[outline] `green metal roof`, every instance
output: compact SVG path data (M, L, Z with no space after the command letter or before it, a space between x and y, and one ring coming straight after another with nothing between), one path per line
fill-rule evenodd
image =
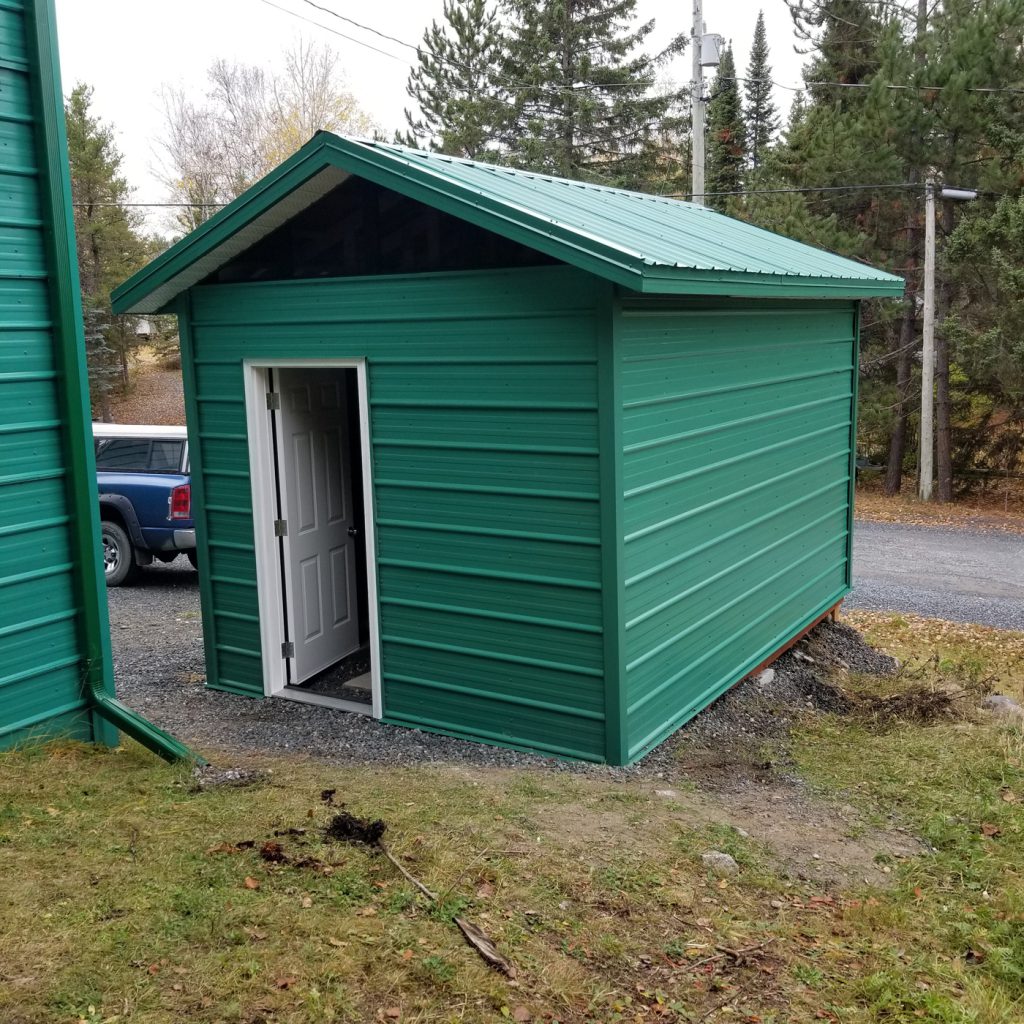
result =
M175 297L334 188L352 174L418 200L638 292L656 294L833 297L896 296L903 292L902 278L761 229L694 204L405 148L397 145L351 139L320 132L295 155L117 289L113 296L115 312L159 312Z

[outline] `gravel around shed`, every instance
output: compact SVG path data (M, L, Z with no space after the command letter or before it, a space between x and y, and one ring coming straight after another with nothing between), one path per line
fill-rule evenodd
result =
M603 775L609 778L670 778L678 774L686 748L746 746L784 737L795 717L809 711L844 712L843 694L826 680L835 667L880 674L894 671L894 661L868 647L853 628L824 621L798 647L775 662L772 674L743 681L633 767L621 768L568 762L380 723L368 717L282 699L257 700L206 689L197 575L183 557L170 564L149 567L136 585L108 591L118 696L130 706L203 753L301 754L331 761L387 766L409 766L419 764L462 764L480 767L525 767Z

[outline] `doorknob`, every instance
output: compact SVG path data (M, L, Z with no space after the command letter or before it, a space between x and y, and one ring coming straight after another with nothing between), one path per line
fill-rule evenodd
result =
M354 527L349 527L347 532L350 537L354 537L358 536L358 529Z

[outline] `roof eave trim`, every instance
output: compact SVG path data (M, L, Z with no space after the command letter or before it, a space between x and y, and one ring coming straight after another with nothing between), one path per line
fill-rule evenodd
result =
M173 297L162 303L159 309L143 303L150 294L182 272L198 258L217 247L323 168L323 159L317 159L325 148L326 139L317 136L278 168L217 213L198 228L191 232L114 290L111 295L113 313L152 313L165 311L174 304Z
M682 295L714 295L744 297L845 298L900 297L904 294L905 283L902 279L894 277L888 280L866 279L848 279L831 277L805 278L792 275L771 275L724 271L681 270L672 274L659 269L644 275L640 287L635 289L643 294Z

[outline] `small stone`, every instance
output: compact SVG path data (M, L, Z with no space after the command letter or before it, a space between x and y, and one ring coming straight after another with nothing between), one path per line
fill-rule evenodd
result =
M782 909L785 905L784 901L776 899L770 900L770 906L775 909Z
M992 694L985 697L982 703L982 708L991 712L998 717L1009 719L1024 719L1024 708L1016 701L1011 698L1001 694Z
M820 854L816 853L814 853L813 855L812 853L812 858L816 860L820 860L821 858Z
M747 838L749 837L749 832L744 828L737 826L733 826L736 833L742 837Z
M701 858L704 865L715 874L721 877L731 876L739 872L739 865L732 856L723 852L714 850L703 853Z
M776 674L774 668L766 668L755 677L755 681L759 687L766 688L773 683Z
M680 796L679 791L672 789L659 789L655 791L657 796L667 799L676 799Z

